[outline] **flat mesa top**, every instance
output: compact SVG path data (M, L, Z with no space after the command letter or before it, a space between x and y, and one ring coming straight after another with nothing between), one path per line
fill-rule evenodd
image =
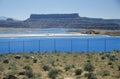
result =
M77 13L73 13L71 14L31 14L30 18L33 19L44 19L47 18L45 19L52 18L79 18L79 14Z

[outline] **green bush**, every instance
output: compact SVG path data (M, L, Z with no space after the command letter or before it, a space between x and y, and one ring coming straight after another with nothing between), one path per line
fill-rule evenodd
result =
M120 63L118 66L118 70L120 71Z
M84 70L87 71L91 72L95 70L93 69L95 69L91 63L88 63L84 65Z
M9 75L3 78L4 79L19 79L15 76L13 75Z
M67 65L64 69L66 70L64 71L68 71L73 67L71 65Z
M17 68L16 65L11 65L9 68L9 69L14 70L18 69Z
M32 69L29 70L27 70L25 71L25 75L29 78L35 77L34 76Z
M31 57L27 55L23 56L26 58L24 59L29 59Z
M75 72L76 75L81 75L82 74L82 70L80 69L76 69Z
M79 75L75 78L77 79L81 79L82 76Z
M48 74L49 78L54 79L56 79L56 77L61 71L56 69L55 70L51 70Z
M108 65L112 65L113 64L111 60L110 62L109 60Z
M101 59L104 60L105 58L105 56L102 56Z
M8 61L10 60L6 59L2 61L4 62L2 63L8 64L10 62Z
M51 68L48 66L46 65L42 67L44 71L49 71Z
M33 59L33 63L37 63L37 59Z
M116 59L117 58L113 55L111 55L108 57L110 61L115 61Z
M87 62L90 63L92 61L88 59Z
M24 69L29 70L31 70L32 69L30 65L28 64L27 63L24 67Z
M87 73L86 72L85 77L87 77L87 79L97 79L97 78L94 74L90 72L91 73Z
M101 71L98 73L102 76L109 76L110 75L109 71L107 71L103 70L105 71Z

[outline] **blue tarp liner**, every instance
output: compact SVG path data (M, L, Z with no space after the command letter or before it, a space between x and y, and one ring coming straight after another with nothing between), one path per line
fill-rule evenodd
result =
M78 36L74 37L62 37L58 36L60 37L55 37L51 36L53 37L13 37L15 38L8 37L0 38L0 53L18 52L51 52L55 51L68 52L90 52L94 51L99 52L109 51L116 50L120 50L120 37L76 37Z

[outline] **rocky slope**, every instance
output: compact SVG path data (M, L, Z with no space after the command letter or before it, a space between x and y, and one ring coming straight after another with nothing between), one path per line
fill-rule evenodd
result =
M116 30L120 29L120 19L106 19L94 18L80 17L79 14L75 13L71 14L31 14L30 18L27 19L23 21L6 20L0 20L0 27L20 27L37 28L35 27L40 28L76 28L91 29L114 29L112 30L118 29Z

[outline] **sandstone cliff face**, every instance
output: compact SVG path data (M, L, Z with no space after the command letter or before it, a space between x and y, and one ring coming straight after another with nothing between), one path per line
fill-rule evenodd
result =
M120 20L108 20L93 18L80 17L79 14L75 13L71 14L32 14L27 20L23 21L5 21L1 22L0 20L0 27L24 27L33 28L37 27L42 28L76 28L91 29L120 29Z

